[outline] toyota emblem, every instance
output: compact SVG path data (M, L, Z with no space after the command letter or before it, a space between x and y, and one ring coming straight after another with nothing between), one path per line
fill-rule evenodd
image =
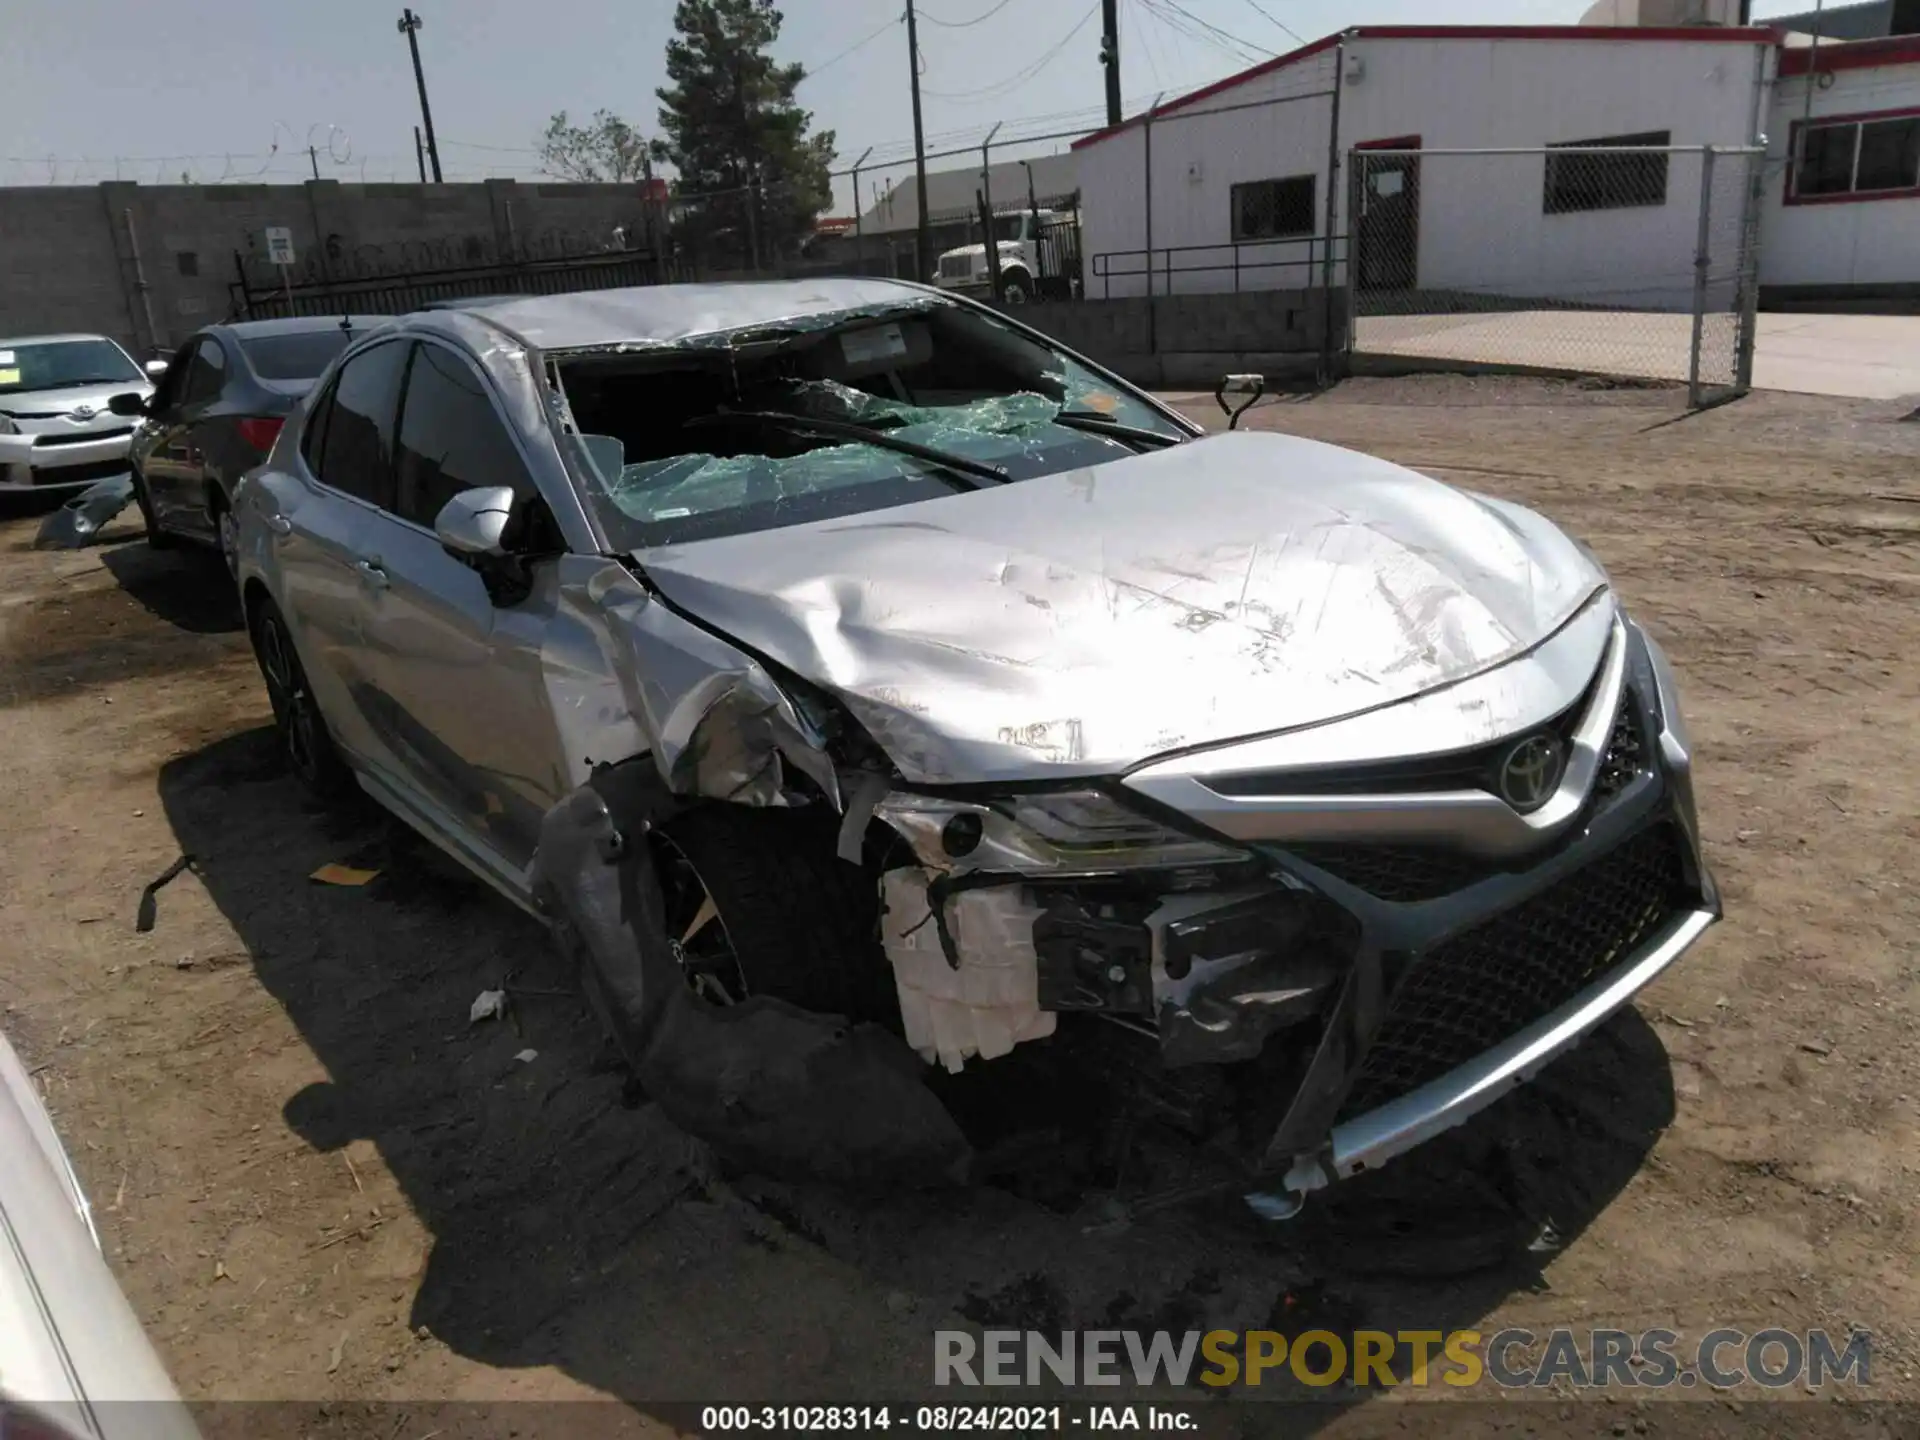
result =
M1521 740L1508 751L1500 764L1497 781L1501 798L1516 810L1525 813L1536 810L1546 803L1558 790L1565 766L1565 750L1559 738L1551 733L1539 733Z
M97 413L95 407L84 403L77 406L70 412L70 416L73 420L81 422L91 420Z

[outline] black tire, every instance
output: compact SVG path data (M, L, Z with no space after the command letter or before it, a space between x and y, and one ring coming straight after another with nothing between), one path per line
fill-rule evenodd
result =
M144 523L147 543L150 549L161 550L176 548L180 542L176 537L162 530L157 524L145 482L137 469L130 471L133 482L134 497Z
M282 615L269 597L261 593L249 608L248 627L256 657L266 685L283 756L289 768L310 792L323 800L333 800L348 791L352 776L335 746L311 690Z
M807 1010L898 1026L898 1003L892 973L878 942L878 902L874 883L865 869L837 858L838 817L821 808L771 809L707 803L673 817L654 832L654 851L671 917L687 903L675 870L688 869L712 902L737 969L744 995L775 997Z
M1003 276L1002 284L1003 304L1014 305L1029 303L1033 297L1033 286L1030 276L1024 271L1014 271Z
M232 529L235 523L230 504L223 491L215 488L210 491L206 506L208 519L215 536L215 548L230 579L237 585L239 578L239 558L237 548L237 531Z

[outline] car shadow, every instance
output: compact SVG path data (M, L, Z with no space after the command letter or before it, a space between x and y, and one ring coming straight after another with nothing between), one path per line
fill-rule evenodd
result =
M1035 1156L989 1185L875 1198L724 1172L641 1096L613 1058L540 927L367 803L321 808L281 771L273 731L263 727L222 740L164 766L159 791L180 845L329 1078L286 1097L287 1123L317 1149L373 1142L433 1242L408 1318L460 1354L497 1367L550 1367L665 1419L683 1402L925 1397L931 1393L934 1330L969 1325L1045 1330L1452 1330L1475 1325L1512 1293L1540 1288L1543 1261L1582 1232L1634 1175L1674 1111L1669 1069L1658 1037L1629 1010L1522 1092L1382 1171L1319 1196L1290 1224L1262 1222L1231 1192L1088 1229L1116 1172L1049 1128L1074 1120L1031 1085L1005 1104L1006 1130L1039 1136ZM1312 1430L1368 1396L1354 1389L1308 1392L1276 1370L1253 1398L1320 1399L1288 1427ZM307 876L328 860L379 872L363 887L315 885ZM508 994L505 1018L470 1024L471 1002L492 988Z
M101 560L123 590L159 619L179 629L201 634L227 634L242 631L244 624L235 585L215 552L187 545L174 549L154 550L143 537L102 550Z

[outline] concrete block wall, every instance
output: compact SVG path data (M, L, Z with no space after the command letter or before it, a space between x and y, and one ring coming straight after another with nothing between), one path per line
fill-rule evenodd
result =
M323 266L338 275L428 269L522 257L583 253L613 246L617 226L638 237L647 215L638 188L621 185L529 184L497 179L475 184L349 184L323 179L299 185L144 185L114 181L91 187L0 187L0 336L63 331L104 332L138 352L175 347L197 328L228 316L238 254L256 286L271 286L280 277L265 261L267 226L291 229L297 254L292 279L317 278Z
M1329 307L1327 292L1319 288L1052 302L1023 305L1010 314L1136 383L1150 386L1213 387L1228 372L1256 372L1281 375L1313 370L1318 364L1331 317L1335 351L1345 350L1346 296L1336 289Z

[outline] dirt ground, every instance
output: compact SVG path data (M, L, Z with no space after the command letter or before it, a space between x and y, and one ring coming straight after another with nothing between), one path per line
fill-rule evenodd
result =
M35 553L32 518L0 524L0 906L3 1024L36 1072L92 1196L107 1254L183 1392L193 1398L310 1401L626 1398L641 1429L676 1401L909 1398L928 1390L934 1328L968 1322L1059 1328L1592 1327L1871 1329L1874 1393L1920 1400L1920 1296L1914 1263L1920 1144L1915 935L1920 924L1920 429L1896 407L1770 394L1687 418L1674 391L1430 376L1351 382L1324 396L1264 403L1249 422L1347 444L1540 509L1595 546L1627 601L1673 654L1695 731L1704 830L1729 917L1627 1014L1471 1127L1273 1226L1228 1197L1154 1214L1120 1236L1086 1234L1072 1205L1016 1185L873 1201L720 1173L624 1081L536 927L368 810L318 811L276 765L263 690L217 572L197 556L152 552L123 521L100 549ZM1312 1422L1334 1433L1366 1434L1405 1406L1351 1393ZM152 932L134 928L140 889L185 851L198 866L159 892ZM469 1002L501 983L515 992L508 1022L468 1025ZM380 870L363 889L310 883L326 860ZM1617 1435L1643 1414L1597 1403L1580 1412Z

